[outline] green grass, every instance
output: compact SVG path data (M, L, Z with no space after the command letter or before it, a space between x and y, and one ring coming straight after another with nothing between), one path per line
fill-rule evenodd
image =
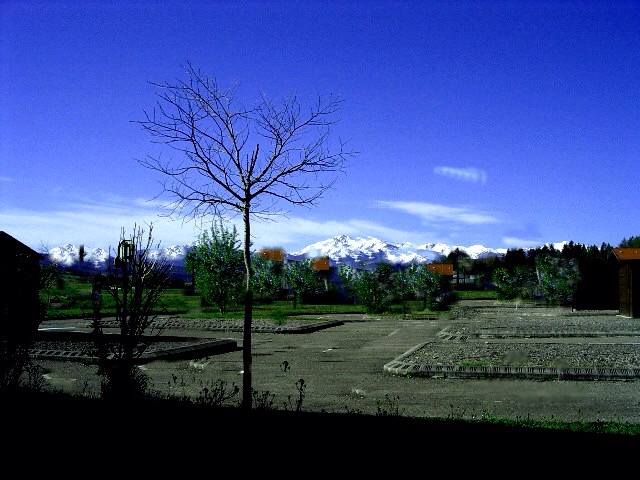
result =
M63 272L61 276L61 281L42 296L49 301L48 314L49 318L77 316L82 317L92 314L91 298L92 286L90 277ZM204 306L200 295L190 294L190 290L186 288L173 288L164 291L156 307L155 312L174 315L185 318L242 318L244 314L244 305L232 305L224 315L215 306ZM280 321L291 316L328 314L333 313L362 313L363 309L357 305L350 304L320 305L299 303L294 310L292 300L282 301L264 302L258 301L254 302L253 311L253 318L276 319ZM115 315L116 311L113 299L108 293L103 292L101 314L105 316Z
M91 294L92 290L91 277L67 273L61 273L61 280L48 291L43 293L42 297L49 305L47 311L49 317L53 318L61 316L74 316L83 317L92 313ZM201 308L201 297L194 295L188 295L188 290L183 288L165 289L156 307L156 311L172 314L186 313ZM116 311L114 300L108 293L103 291L101 312L103 316L115 315Z
M498 299L496 291L490 290L456 290L456 295L458 299Z
M561 430L590 433L613 434L636 436L640 435L640 424L633 424L625 422L606 421L596 421L590 422L584 421L568 422L564 422L552 419L544 420L532 420L528 418L517 418L513 419L497 417L492 415L483 415L475 422L479 422L512 426L517 426L531 428L539 428L553 430ZM451 420L456 416L450 416Z
M81 317L90 315L92 311L91 300L91 276L63 272L59 283L44 295L49 299L48 317L75 316ZM185 318L242 318L244 314L244 305L231 305L226 313L220 313L215 306L203 306L202 296L190 294L187 288L175 288L164 291L154 312L179 316ZM345 313L365 313L364 309L361 305L343 304L319 305L299 302L294 310L292 300L267 302L257 300L253 307L253 317L271 319L282 322L288 317L294 316ZM425 309L422 301L408 301L403 304L394 304L382 315L391 316L399 315L420 317L446 314L447 310L433 310ZM458 299L479 298L497 298L494 291L486 291L461 290L455 292ZM101 312L103 316L116 315L115 305L112 297L103 291L103 301Z

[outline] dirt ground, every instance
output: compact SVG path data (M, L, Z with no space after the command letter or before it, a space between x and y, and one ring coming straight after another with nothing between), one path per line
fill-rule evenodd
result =
M419 344L434 338L445 327L465 319L444 316L428 319L391 318L361 315L332 316L343 324L305 334L252 333L252 381L255 402L274 409L313 412L378 414L414 417L466 419L493 418L601 422L640 423L640 381L592 381L493 379L429 378L393 375L383 370L383 366ZM176 396L187 395L194 398L215 390L231 393L233 386L242 387L243 369L242 351L243 333L175 330L165 333L235 340L239 349L224 354L181 360L155 360L142 366L151 380L153 391ZM75 393L98 394L100 380L93 366L67 361L42 360L47 385ZM239 405L241 398L241 391L224 403L229 406ZM486 307L487 302L468 302L467 306ZM322 315L317 321L325 321L330 318Z

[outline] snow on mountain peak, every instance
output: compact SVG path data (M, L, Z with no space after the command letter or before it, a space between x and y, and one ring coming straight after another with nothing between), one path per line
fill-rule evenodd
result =
M383 241L375 237L351 237L347 235L339 235L309 245L297 252L287 253L287 258L294 260L304 258L329 257L331 265L345 264L356 267L372 267L383 261L404 264L442 261L446 256L457 249L466 253L473 259L494 255L506 255L507 249L491 249L478 244L467 247L447 245L443 243L428 243L416 245L410 242L391 243ZM51 261L69 267L79 262L79 246L68 244L51 249L43 254ZM149 252L152 258L163 258L175 263L182 263L191 245L173 245ZM99 268L105 266L110 255L115 256L116 252L98 248L85 248L84 262Z
M353 238L345 235L340 235L311 244L297 252L291 253L288 257L297 258L327 256L333 265L343 263L353 266L362 266L373 265L382 261L387 261L393 263L418 263L439 261L457 248L467 253L473 258L478 258L492 254L499 255L506 253L506 249L492 249L479 245L474 245L470 247L454 246L438 243L428 243L416 246L410 242L392 243L383 241L374 237L357 237Z
M71 266L80 261L80 247L73 244L67 244L65 245L53 248L44 253L45 257L49 259L52 262L65 266ZM92 249L84 247L84 253L85 251L83 262L92 263L95 267L105 262L108 256L108 252L102 248L98 248Z

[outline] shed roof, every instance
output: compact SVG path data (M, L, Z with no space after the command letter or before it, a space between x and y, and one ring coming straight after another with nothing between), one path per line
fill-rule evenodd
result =
M620 247L612 249L618 260L640 260L640 248L634 247Z
M23 254L25 254L41 259L43 255L34 250L25 244L16 239L4 231L0 231L0 244L3 250L10 246L16 249Z
M433 271L439 274L447 276L453 276L453 264L449 263L432 263L428 265L429 270Z

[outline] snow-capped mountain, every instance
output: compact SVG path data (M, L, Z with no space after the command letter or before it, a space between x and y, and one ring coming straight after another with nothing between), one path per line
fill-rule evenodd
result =
M508 249L492 249L479 245L474 245L469 247L459 246L452 246L440 243L427 243L420 245L415 245L409 242L395 243L385 242L373 237L357 237L353 238L346 235L340 235L310 245L297 252L289 254L289 258L297 259L308 257L328 256L332 265L340 264L372 266L382 261L405 264L415 262L421 263L426 262L436 262L441 260L457 248L475 259L493 255L505 255Z
M308 245L299 251L285 254L287 259L296 260L305 258L328 257L331 265L347 264L353 266L373 266L382 261L404 264L414 262L435 262L440 261L457 249L468 254L473 259L483 258L489 256L502 256L508 252L505 248L492 249L481 245L461 246L454 246L442 243L426 243L418 245L408 242L394 243L386 242L374 237L352 237L345 235L340 235ZM64 266L71 266L79 262L79 246L69 244L53 248L43 253L48 260ZM174 245L150 252L150 256L168 259L173 263L182 266L187 252L191 245ZM103 248L85 248L84 262L98 269L104 268L109 257L116 257L116 251L109 252ZM550 244L561 249L565 242Z
M47 259L57 264L69 267L79 262L80 258L80 247L72 244L68 244L66 245L52 248L43 254ZM97 268L105 264L109 255L105 249L101 248L89 249L85 247L84 252L85 250L84 262L91 264Z
M80 246L72 244L67 244L62 246L51 248L45 252L41 252L48 261L67 267L73 266L80 262ZM84 247L85 254L83 261L86 264L91 265L97 269L101 269L107 265L108 258L117 256L117 252L113 248L110 252L102 248L90 248ZM177 264L182 264L190 245L173 245L175 246L163 247L159 250L149 252L150 258L163 258Z

